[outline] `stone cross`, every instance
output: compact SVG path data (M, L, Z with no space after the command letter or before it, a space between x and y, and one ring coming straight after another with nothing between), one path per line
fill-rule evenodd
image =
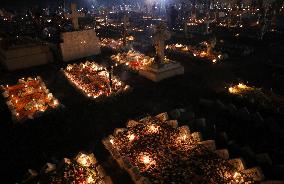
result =
M84 17L86 15L83 13L81 13L77 11L77 5L75 3L71 3L71 14L66 14L65 15L64 14L65 18L70 19L68 18L72 19L72 23L74 30L78 30L79 28L78 18L80 17Z
M126 46L126 42L127 42L126 38L127 34L127 28L129 24L129 19L128 15L124 15L123 18L123 45Z
M166 30L166 25L162 23L158 25L157 25L155 29L155 32L153 36L154 46L155 46L157 59L156 59L155 63L159 65L162 64L165 58L164 50L165 48L165 40L168 40L170 37L171 36L169 31Z

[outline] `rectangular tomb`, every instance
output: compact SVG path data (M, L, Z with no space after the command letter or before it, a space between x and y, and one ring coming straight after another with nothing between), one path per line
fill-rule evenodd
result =
M102 99L105 97L113 96L119 94L129 91L131 87L125 84L116 77L111 74L107 69L93 62L87 62L86 63L74 64L73 65L69 64L66 69L62 69L63 73L73 86L74 86L78 89L85 95L96 100Z
M56 108L59 106L59 102L49 91L46 87L45 84L40 77L33 78L29 78L25 79L25 78L20 79L16 85L8 86L10 85L2 86L3 91L4 89L3 95L7 100L7 104L12 113L12 119L16 121L23 121L27 119L33 119L34 116L47 110Z

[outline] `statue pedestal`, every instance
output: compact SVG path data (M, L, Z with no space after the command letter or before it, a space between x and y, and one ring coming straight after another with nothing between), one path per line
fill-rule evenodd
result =
M172 62L167 63L160 67L153 65L155 66L149 66L142 70L139 70L139 75L143 76L146 78L155 82L158 82L167 78L174 77L172 76L180 75L184 74L184 67L179 63L171 61Z
M60 47L63 61L68 61L77 59L94 55L100 54L100 42L98 38L94 29L89 29L91 30L85 30L69 32L62 33L61 36L63 43L60 43Z

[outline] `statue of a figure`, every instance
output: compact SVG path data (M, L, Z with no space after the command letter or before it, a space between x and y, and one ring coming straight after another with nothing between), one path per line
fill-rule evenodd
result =
M168 40L170 37L171 36L169 31L166 29L166 25L162 23L158 25L157 25L155 29L155 32L153 36L153 39L156 52L156 57L154 63L155 64L157 64L159 66L163 64L165 57L164 51L165 47L165 40Z
M209 44L207 46L207 54L212 54L213 49L215 48L216 44L217 40L216 42L216 37L213 37Z

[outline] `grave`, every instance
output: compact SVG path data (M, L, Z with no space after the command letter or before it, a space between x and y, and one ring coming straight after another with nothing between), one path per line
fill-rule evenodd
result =
M174 77L172 76L180 75L184 74L184 67L179 63L169 60L165 59L164 48L165 50L165 40L169 39L170 37L170 33L166 30L166 26L163 24L158 24L155 29L155 33L153 37L154 39L154 44L156 51L156 57L151 65L145 67L145 69L139 71L139 74L155 82L158 82L167 78Z
M0 44L1 44L0 51L0 61L7 69L7 70L11 71L28 68L36 66L44 65L48 63L53 62L53 56L51 51L48 45L29 39L25 38L18 38L15 40L2 40Z
M209 140L201 141L201 137L200 133L196 132L191 133L188 126L179 126L177 120L168 120L168 113L162 113L156 116L148 116L139 120L131 120L127 122L127 128L115 129L114 133L106 138L102 141L106 148L117 162L121 168L128 172L135 184L147 183L185 183L188 181L196 181L196 183L220 183L219 179L223 179L221 183L239 183L239 181L263 181L262 173L260 169L251 168L246 170L242 160L240 159L233 159L229 160L229 154L227 149L216 150L215 140ZM250 175L249 176L243 175L243 172Z
M71 6L71 14L65 14L65 18L70 19L68 18L72 19L72 23L74 31L61 33L61 38L63 42L61 44L60 42L60 47L63 61L69 61L77 59L94 55L100 54L100 43L99 39L96 35L96 31L94 29L84 30L79 30L79 26L78 19L80 17L84 17L83 13L78 13L76 6L76 4L72 3Z
M65 158L58 164L47 163L39 172L33 170L29 170L29 176L25 178L21 183L68 183L101 184L112 184L112 181L110 177L106 175L104 170L101 165L98 164L97 160L93 154L91 154L80 152L76 157L71 159Z
M93 62L87 62L78 64L72 64L74 65L69 64L65 69L62 69L62 71L65 76L73 86L80 90L84 95L95 100L101 100L105 97L110 97L127 92L127 91L131 90L130 86L126 85L115 76L113 76L112 68L108 69L101 66Z
M3 94L4 97L7 98L7 104L12 113L12 119L17 122L21 122L28 119L32 119L36 116L48 110L56 108L59 106L59 101L49 91L40 77L32 78L30 77L26 79L24 78L20 79L16 85L8 86L10 85L1 86L4 91Z

